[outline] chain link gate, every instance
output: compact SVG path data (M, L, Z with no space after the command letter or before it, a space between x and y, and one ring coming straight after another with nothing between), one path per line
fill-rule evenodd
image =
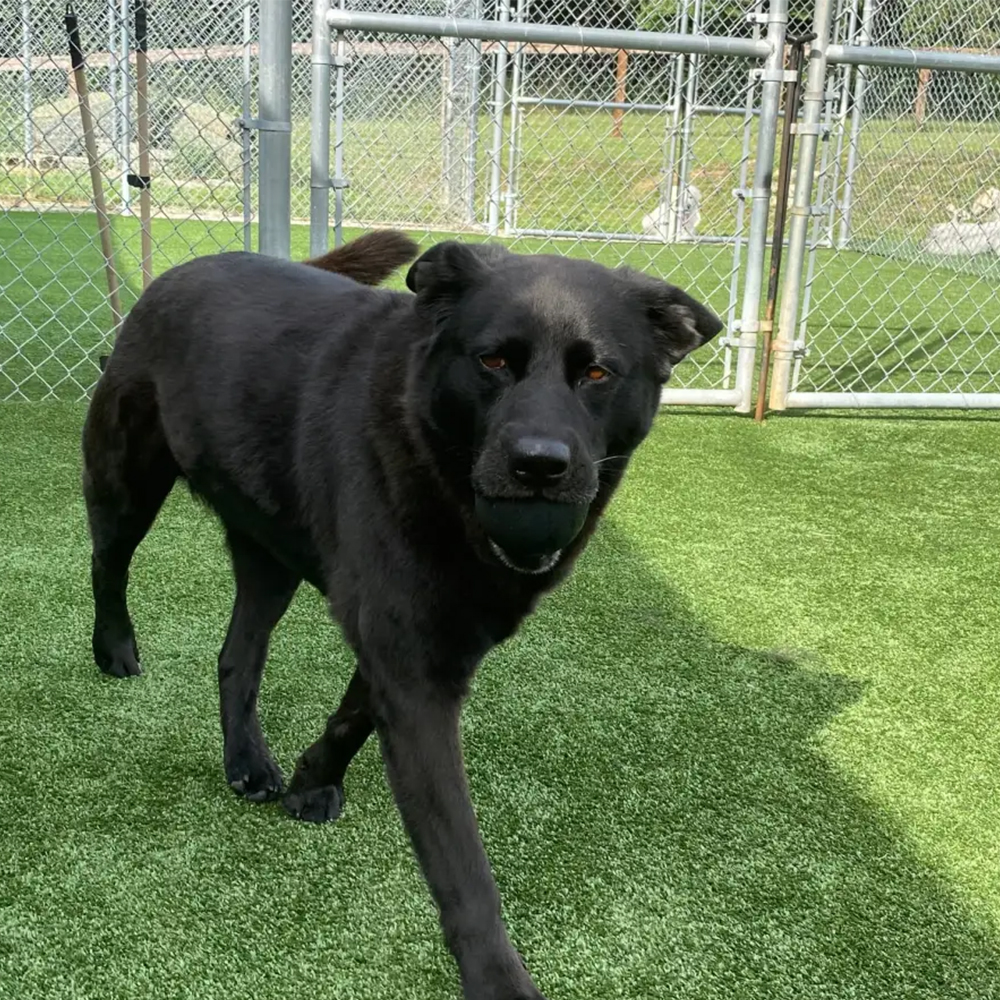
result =
M846 11L829 0L815 0L813 49L800 130L802 137L789 243L789 269L783 291L770 404L773 410L808 407L903 407L1000 408L1000 83L1000 9L981 0L953 6L917 1L905 8L879 0L864 0ZM826 85L838 74L850 80L850 102L837 102Z
M515 9L500 0L494 21L345 11L318 0L315 11L314 61L332 66L315 78L313 123L334 122L332 170L329 138L320 127L313 135L312 253L322 252L328 238L328 191L343 192L334 211L335 237L343 226L395 225L435 234L466 233L501 239L515 249L579 254L615 266L626 263L657 273L697 294L728 319L728 330L700 360L684 365L664 394L665 401L749 408L771 176L781 87L786 4L778 2L744 11L745 37L577 28L530 23L526 0ZM698 77L708 66L708 79L728 79L728 101L712 103L698 96ZM712 152L721 144L737 152L731 161ZM709 123L700 135L695 118Z

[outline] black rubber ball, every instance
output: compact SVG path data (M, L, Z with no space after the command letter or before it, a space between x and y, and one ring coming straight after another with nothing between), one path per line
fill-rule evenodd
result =
M585 504L570 504L540 500L491 499L477 496L475 506L477 517L491 539L511 556L535 556L551 554L565 548L577 536L584 524L589 507Z

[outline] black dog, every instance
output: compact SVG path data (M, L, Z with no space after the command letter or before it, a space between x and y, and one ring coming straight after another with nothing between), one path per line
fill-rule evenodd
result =
M542 594L566 576L618 484L633 451L649 431L672 366L719 331L721 321L683 291L639 273L553 256L517 256L495 247L439 243L414 262L406 278L413 295L369 288L417 252L405 235L373 233L306 266L239 252L198 259L159 276L130 312L93 397L84 432L84 486L93 543L94 655L101 670L120 677L140 672L126 597L129 561L178 476L215 511L225 527L237 586L236 606L218 662L226 776L233 789L255 801L280 795L283 779L261 733L255 706L271 633L303 579L321 590L357 657L356 671L323 736L302 755L283 801L291 815L311 821L335 820L342 808L344 771L373 730L378 733L389 782L435 900L469 1000L522 1000L541 997L509 941L467 790L459 740L459 710L471 676L485 652L511 635Z

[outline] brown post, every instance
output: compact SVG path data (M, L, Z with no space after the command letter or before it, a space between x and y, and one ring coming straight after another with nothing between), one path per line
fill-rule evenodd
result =
M915 121L918 126L923 124L926 114L928 93L932 78L932 70L928 68L921 68L918 72L918 83L914 106Z
M623 104L626 100L626 80L628 61L628 52L624 49L619 49L617 54L616 75L615 104ZM612 112L613 124L613 137L622 138L622 131L621 126L624 109L615 107Z
M116 334L120 326L123 314L121 306L118 275L115 267L111 227L103 190L103 182L86 77L85 62L79 32L77 17L72 5L68 3L65 18L71 60L92 186L94 203L102 252L104 257L110 307Z

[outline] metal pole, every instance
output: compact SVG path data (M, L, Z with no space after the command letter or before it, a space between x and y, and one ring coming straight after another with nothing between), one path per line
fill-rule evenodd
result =
M737 329L736 314L739 302L740 269L746 219L746 202L756 87L754 72L748 72L744 104L744 113L739 174L739 187L734 193L736 204L732 263L729 278L729 301L726 318L728 331ZM729 391L733 370L733 342L727 335L723 356L723 388ZM753 37L759 39L761 31L760 17L754 16ZM751 16L759 15L762 9L762 0L756 0Z
M511 113L511 125L508 143L508 163L507 188L504 206L504 234L510 236L516 230L518 169L519 165L519 147L522 112L521 105L521 94L523 63L523 46L519 45L514 52L511 79L510 103ZM518 23L523 23L528 15L528 0L517 0L515 18Z
M866 88L868 67L859 64L856 71L850 135L848 146L848 158L845 173L843 202L840 231L838 242L839 248L845 248L849 241L854 188L854 176L856 172L863 115L863 107ZM861 32L858 40L859 46L866 47L870 45L876 0L863 0L864 4L862 16Z
M121 171L121 117L120 113L119 78L118 32L117 28L118 6L117 0L107 0L108 60L108 94L111 100L111 118L106 127L110 132L109 136L119 172L120 179L124 182L124 175ZM126 207L123 197L123 212Z
M24 158L27 165L33 164L34 159L32 73L32 39L30 9L30 0L22 0L22 77L23 99L24 129Z
M584 47L659 52L694 52L702 54L765 59L770 52L767 43L748 39L706 35L688 35L632 30L603 29L511 22L509 18L488 21L340 10L331 10L327 20L337 30L421 35L430 37L467 38L497 41L579 46ZM850 52L844 50L841 61L849 61L852 57ZM903 53L920 60L924 53ZM959 61L974 64L982 56ZM787 13L787 3L782 3L780 8Z
M252 252L252 184L251 147L249 123L251 116L252 54L252 20L251 5L254 0L244 0L243 17L243 80L241 109L242 113L241 130L243 227L243 244L245 252Z
M736 407L737 412L747 413L751 412L755 355L760 317L760 308L768 223L770 195L774 161L779 107L783 81L784 46L788 15L787 0L771 0L767 16L767 42L769 49L761 76L761 108L758 120L757 149L751 198L751 213L747 246L747 264L741 314L739 345L735 381L739 401Z
M684 116L681 141L680 168L675 196L675 212L676 226L675 239L684 236L682 222L688 202L687 191L691 160L693 156L693 127L696 110L698 75L700 67L700 57L693 53L688 56L688 74L686 82L684 104ZM703 15L701 0L695 0L692 21L692 33L700 33Z
M328 250L330 172L330 140L331 52L330 27L326 17L330 0L315 0L314 7L311 63L312 73L310 216L310 257L323 256Z
M119 17L119 57L118 61L119 81L119 103L118 112L120 125L119 132L120 144L119 149L122 196L122 206L124 214L132 214L131 204L132 198L128 179L131 148L131 87L129 29L129 0L120 0Z
M344 190L347 184L344 174L344 117L346 54L346 40L343 31L336 34L334 126L334 176L331 182L334 189L334 247L341 247L343 240ZM339 0L339 6L341 10L345 9L347 0Z
M135 0L134 6L135 24L137 109L137 125L139 174L129 178L129 182L135 183L140 192L141 245L143 288L147 287L152 280L151 197L148 85L148 53L147 8L146 0Z
M466 164L465 221L470 225L476 223L476 180L479 120L479 84L482 60L482 45L478 39L472 43L473 48L469 56L471 63L469 74L469 103L467 119Z
M845 65L840 73L839 106L836 112L836 141L835 152L832 158L833 165L830 192L827 226L827 237L831 247L835 245L836 212L837 213L846 126L854 70L853 66ZM853 43L858 27L858 17L860 0L846 0L849 4L848 20L845 37L848 43Z
M291 0L259 0L260 69L259 74L259 191L259 249L261 253L288 259L290 255L291 191L291 43L292 11Z
M662 225L661 206L666 204L667 210L666 243L676 242L679 219L678 196L681 169L677 157L683 158L683 150L679 155L678 150L681 140L681 117L684 113L685 93L685 82L689 58L687 54L682 53L675 56L676 63L672 77L672 108L668 147L668 168L666 172L667 198L665 202L662 193L657 208L657 215ZM689 0L682 0L683 6L680 12L677 26L681 35L689 33Z
M816 37L810 49L805 90L802 97L803 115L796 131L800 139L800 150L788 241L788 268L782 296L778 327L774 341L774 365L770 398L770 409L783 411L788 390L795 349L795 328L799 307L812 200L812 189L818 142L821 134L827 71L826 53L829 42L833 5L832 0L816 0L813 28Z
M501 44L496 52L493 106L493 131L490 158L490 187L488 209L487 228L489 235L496 235L499 230L499 222L502 188L502 175L503 127L507 96L507 85L506 81L508 58L508 50L506 44ZM498 0L498 22L502 25L509 23L511 12L510 0Z

